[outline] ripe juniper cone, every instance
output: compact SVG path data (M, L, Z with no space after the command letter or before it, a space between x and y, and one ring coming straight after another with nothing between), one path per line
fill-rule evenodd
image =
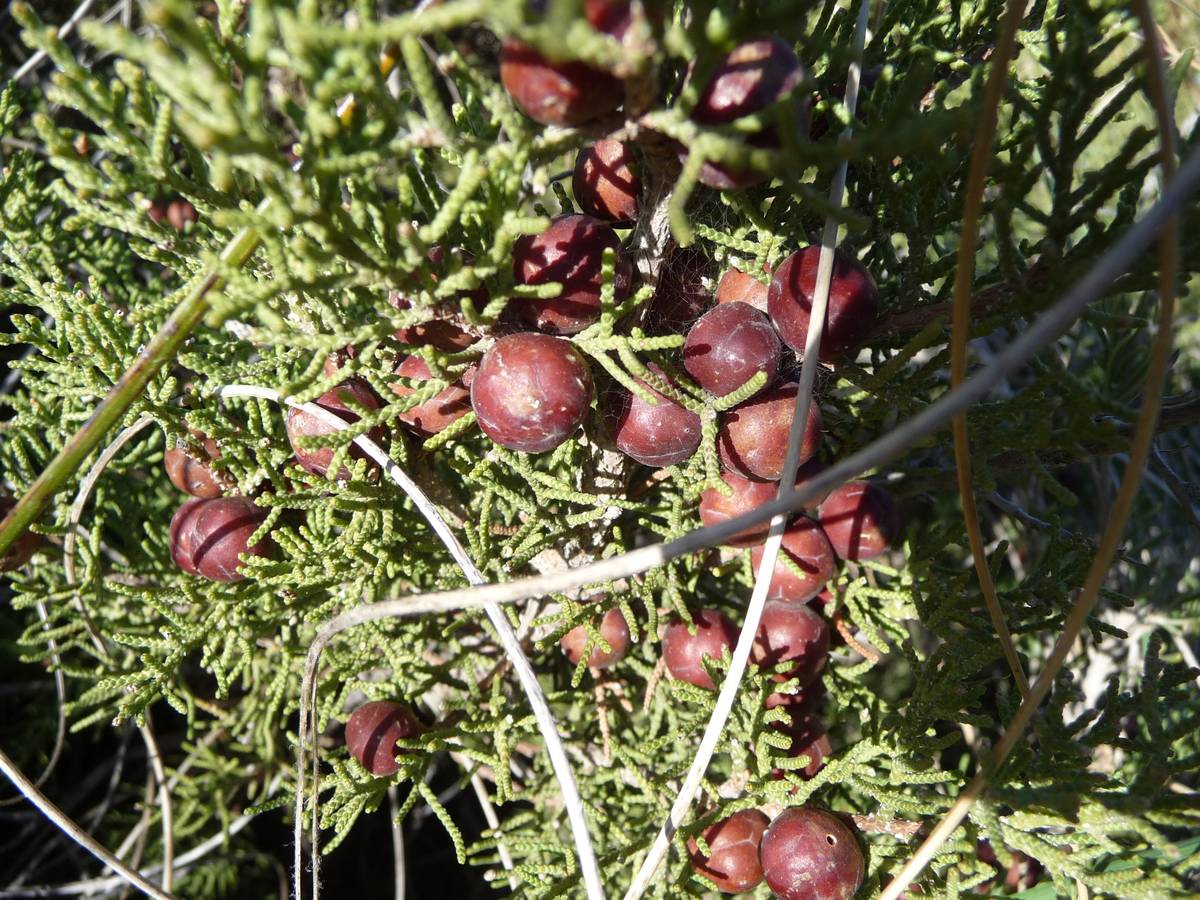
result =
M816 680L825 666L829 647L829 630L824 618L803 603L773 600L765 604L750 658L761 667L774 670L780 663L791 662L785 673L775 676L779 680L797 679L802 688Z
M836 250L834 256L824 330L819 353L821 360L830 360L856 352L876 325L879 311L879 300L876 285L866 268L842 251ZM809 246L792 254L777 267L769 289L768 304L770 316L782 340L798 353L803 353L808 332L821 247Z
M779 485L771 482L747 479L731 471L722 471L721 478L732 491L727 497L715 488L708 488L700 495L699 514L702 523L705 527L716 525L749 512L774 499ZM759 525L746 528L725 542L732 546L752 546L766 538L769 527L769 521Z
M899 529L898 514L891 493L884 488L866 481L854 481L843 485L831 492L821 505L818 514L819 520L834 550L840 558L850 560L866 560L877 556L889 548Z
M563 339L535 333L520 333L500 338L483 356L471 387L471 402L481 428L495 443L510 449L526 452L544 452L558 446L576 430L586 417L592 394L592 382L587 363L571 343Z
M578 125L615 111L624 99L623 83L610 73L578 61L552 62L532 47L511 37L502 43L500 61L500 75L502 84L521 110L532 119L545 125ZM587 0L584 14L593 27L618 39L622 36L629 23L629 3L625 0ZM535 0L529 5L539 12L544 9L545 3Z
M40 536L27 529L0 559L0 572L6 572L13 571L25 565L40 546L41 541ZM16 505L17 501L9 497L0 497L0 523L4 520Z
M783 722L772 722L770 727L788 737L791 742L786 751L787 756L792 760L807 756L808 761L802 769L790 769L785 771L798 774L805 779L813 778L824 766L825 761L833 752L825 727L819 718L801 707L788 707L789 718ZM773 769L773 775L777 778L783 777L784 769Z
M399 414L399 419L413 431L425 438L438 433L471 411L469 386L475 371L474 366L459 380L454 381L431 398ZM426 361L420 356L407 356L401 360L394 370L395 374L419 383L430 380L432 376ZM417 390L398 381L389 384L390 389L399 397L412 396Z
M213 498L221 495L222 489L210 466L211 461L219 458L220 453L215 440L198 435L201 440L204 455L202 459L196 458L184 445L178 445L167 451L164 456L164 466L169 479L176 488L195 497L204 498Z
M738 636L738 628L724 613L713 609L702 609L692 613L694 633L690 632L687 624L677 619L667 627L662 640L662 650L667 669L674 678L702 688L714 689L715 685L701 661L704 656L718 661L726 650L732 651Z
M599 219L622 225L632 225L638 216L641 182L630 145L612 139L603 139L581 150L577 156L573 173L572 186L576 202L585 213Z
M781 359L781 346L779 338L766 315L748 304L733 302L718 305L703 315L690 329L683 350L684 368L705 389L720 397L736 390L760 372L766 372L767 380L763 388L770 386L777 377Z
M748 42L736 46L714 70L691 112L691 120L706 126L725 125L762 110L786 96L806 79L805 70L791 47L777 36ZM724 190L742 189L769 178L766 172L708 161L701 167L699 180L708 186ZM746 141L751 147L769 148L780 147L780 137L775 128L769 127L750 136ZM802 133L807 132L807 97L794 100L797 121ZM681 153L681 158L687 155L686 147Z
M701 523L706 527L718 524L747 513L774 499L778 490L778 483L745 478L732 471L726 470L721 472L721 478L732 492L727 496L714 488L706 488L700 497L699 512ZM729 546L750 547L765 541L769 530L769 520L754 526L750 526L726 541ZM824 467L818 460L813 459L798 468L795 484L798 488L823 471ZM815 508L821 499L817 498L808 505Z
M187 501L176 510L169 527L169 548L174 562L186 573L196 576L197 570L192 556L196 534L195 525L204 501L198 498Z
M673 465L688 459L696 450L701 440L701 421L699 415L685 408L639 379L638 383L658 401L654 406L639 396L623 388L614 389L610 395L610 405L607 414L616 446L624 453L644 465L658 467ZM654 363L647 367L665 381L669 381L663 371Z
M769 284L761 282L737 267L731 267L722 276L717 287L715 298L717 305L734 302L745 303L765 313L768 311L768 298ZM769 268L764 266L764 271L769 272Z
M764 834L759 848L765 881L780 900L849 900L861 886L865 870L863 855L853 831L843 820L826 811L809 807L792 807L779 814Z
M602 669L610 667L625 657L630 645L631 637L626 619L619 609L611 608L604 614L599 629L600 635L611 649L607 652L597 642L588 657L587 665L592 668ZM560 640L560 645L565 655L572 665L577 665L585 652L588 641L587 629L581 625L567 632Z
M776 563L768 591L769 598L795 602L804 602L817 595L834 573L835 557L829 542L820 526L811 519L801 516L789 523L783 535L780 553ZM762 544L751 549L751 562L756 573L765 549ZM785 558L794 565L786 565Z
M702 853L695 838L689 838L687 846L692 869L714 883L723 893L736 894L753 890L762 881L762 868L759 856L760 841L771 820L756 808L737 812L705 829L702 835L710 850L707 856Z
M798 386L794 381L775 386L721 415L718 436L718 450L723 465L746 477L775 481L782 477L791 425L795 412L795 402ZM799 463L805 463L817 452L821 438L821 413L816 401L810 403L808 417L802 436Z
M340 431L337 427L316 416L296 408L289 408L285 423L286 431L297 462L306 470L317 476L326 476L335 454L335 447L302 447L300 439L325 436ZM366 382L353 376L315 400L316 405L348 423L354 423L360 420L359 409L372 411L380 408L379 400ZM352 444L348 453L351 459L370 459L361 449ZM378 443L383 440L384 432L378 427L368 431L368 436ZM350 471L347 465L341 465L335 477L339 480L349 480ZM377 470L377 464L369 461L368 470Z
M575 334L596 321L600 315L603 251L610 247L617 251L614 272L614 299L618 301L629 295L632 266L620 248L620 239L610 226L590 216L571 214L556 217L549 228L540 234L523 236L515 244L513 254L513 272L516 283L522 285L562 284L559 296L547 299L520 296L512 301L513 308L526 323L541 331L553 334Z
M248 498L236 496L189 500L177 511L170 527L171 552L176 563L186 572L216 581L231 582L242 581L246 576L239 570L242 556L268 557L274 546L269 536L251 545L247 542L267 518L268 511L258 507Z
M396 747L397 741L410 739L420 734L421 728L419 721L408 707L391 701L370 701L357 708L350 716L345 726L345 740L348 752L369 772L376 776L387 776L399 771L400 765L396 758L397 754L407 752Z

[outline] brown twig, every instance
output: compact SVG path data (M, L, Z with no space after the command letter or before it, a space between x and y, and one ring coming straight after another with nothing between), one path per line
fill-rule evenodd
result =
M605 765L611 765L613 756L612 751L611 726L608 720L608 713L605 695L606 691L602 680L603 676L598 671L593 669L592 673L594 678L593 692L596 705L597 719L602 741L602 747L603 761Z
M909 841L921 831L923 827L922 823L896 819L885 819L871 815L852 814L851 818L858 829L863 832L887 834L905 842Z
M868 645L863 644L857 640L854 629L850 625L844 615L842 610L838 610L832 617L832 621L838 633L850 648L874 664L879 662L884 658L881 653Z
M648 712L652 704L657 687L663 676L666 668L665 657L660 656L649 678L648 678L643 701L643 712Z

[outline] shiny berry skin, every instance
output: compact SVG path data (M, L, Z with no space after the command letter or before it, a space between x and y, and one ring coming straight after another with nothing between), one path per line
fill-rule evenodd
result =
M609 139L603 139L579 152L574 167L572 183L574 197L583 212L596 218L621 225L632 225L638 216L641 181L631 147L623 142Z
M776 676L779 680L798 679L801 688L811 684L820 674L826 663L829 646L829 630L824 618L804 604L772 599L765 604L750 658L761 667L772 670L781 663L788 662L793 664L781 675Z
M766 388L776 380L781 362L781 343L767 316L746 303L726 303L718 305L703 315L690 329L683 350L684 369L704 388L715 395L722 396L733 392L761 371L767 374Z
M606 414L615 444L620 451L644 465L655 467L666 467L689 459L699 446L701 438L701 421L699 415L687 409L660 393L644 381L637 382L658 401L656 405L652 405L636 394L621 388L614 389ZM647 367L665 381L670 381L657 365L651 364Z
M849 900L861 886L865 872L864 857L853 831L843 820L826 811L810 807L792 807L779 814L764 833L760 847L760 857L766 882L780 900Z
M819 353L823 361L855 353L875 327L879 312L878 291L870 273L860 263L841 251L835 251L825 323ZM798 353L804 353L821 250L820 246L809 246L789 256L775 271L768 293L768 307L771 319L782 340Z
M744 42L733 49L712 72L690 115L693 120L704 125L728 124L742 117L756 113L781 98L804 80L805 70L790 45L779 37L773 37Z
M662 640L662 650L667 669L674 678L707 689L715 689L715 684L700 661L706 656L714 660L720 660L725 650L733 651L740 630L725 614L713 609L702 609L692 613L695 633L691 633L687 624L677 619L667 627Z
M187 515L181 522L178 534L182 553L190 553L190 561L197 574L213 581L232 582L244 580L245 576L239 570L242 555L267 557L275 546L269 536L252 545L246 543L267 517L268 511L257 506L249 498L236 496L200 500L196 513ZM191 534L190 544L186 540L189 523Z
M349 754L359 762L367 771L376 776L389 776L400 770L400 765L396 758L397 754L411 752L396 748L396 741L414 738L421 733L420 723L408 707L391 701L370 701L357 708L350 716L345 727L345 741Z
M787 756L792 759L797 759L802 756L807 757L808 761L804 768L785 771L799 775L806 780L812 778L824 767L825 761L833 752L825 727L818 717L807 712L798 706L789 709L790 716L787 721L771 723L770 727L790 738L791 742L786 752ZM777 769L772 772L777 777L783 777L784 769Z
M400 329L393 333L399 343L415 346L430 346L446 352L460 352L475 342L476 338L454 322L443 318L435 318L419 324Z
M534 453L550 450L564 442L585 419L592 396L592 382L587 363L570 342L560 338L534 333L520 333L500 338L483 356L471 388L471 401L481 428L494 442L509 449Z
M708 488L701 495L699 510L700 519L704 526L713 526L749 512L775 498L778 488L777 483L747 479L731 471L721 472L721 479L731 488L732 494L727 497L714 488ZM726 541L730 546L752 546L766 538L769 527L769 520L756 526L750 526Z
M13 571L25 565L41 545L41 537L27 529L9 548L0 559L0 572ZM16 505L16 500L8 497L0 497L0 522L4 521Z
M779 557L776 562L768 592L769 598L794 602L803 602L815 597L834 574L835 557L828 540L819 525L811 519L801 516L790 523L784 533ZM756 573L762 559L764 548L762 544L751 549L751 561ZM783 562L784 553L804 573L801 577Z
M731 267L722 276L717 286L715 298L717 305L734 302L745 303L765 313L768 311L767 300L769 285L761 282L737 267Z
M787 382L771 388L721 415L718 436L718 451L724 465L746 477L777 481L782 477L790 428L794 418L798 385L794 382ZM809 405L808 417L801 440L799 461L802 465L815 454L821 442L821 413L815 399Z
M164 467L171 483L180 490L197 498L213 498L221 495L222 489L209 464L213 460L219 458L220 454L215 441L210 438L204 438L202 442L204 453L204 459L195 458L183 445L173 447L164 454Z
M552 62L530 46L514 39L506 39L501 48L500 71L502 84L525 114L536 121L548 125L578 125L617 110L624 98L623 83L609 73L580 62ZM629 0L585 0L584 13L592 27L620 40L631 21ZM544 11L544 0L535 0L531 5L539 12Z
M197 498L187 501L179 507L173 516L169 529L169 547L174 562L186 573L196 575L197 571L193 558L196 534L195 525L203 506L204 500Z
M579 125L615 111L625 98L623 84L611 74L578 61L553 63L532 47L520 41L510 39L503 42L500 59L500 73L503 86L524 114L541 124L571 126Z
M844 484L830 493L820 506L818 517L832 547L840 558L850 560L866 560L877 556L889 548L899 531L898 513L891 493L884 488L866 481L855 481Z
M431 398L400 413L399 419L413 431L425 438L440 432L471 411L470 394L467 384L473 379L474 370L470 369L462 380L456 380ZM407 356L395 367L394 374L418 382L430 381L431 373L425 360L418 356ZM401 397L411 396L417 390L397 381L389 384L391 391Z
M654 335L678 334L688 329L711 305L711 293L703 281L713 270L712 262L694 247L676 248L662 267L653 297L646 312L645 325L647 333Z
M325 477L335 452L335 447L301 448L299 438L322 436L339 431L337 427L297 408L290 408L286 418L286 431L297 461L304 469L317 476ZM379 400L365 381L352 377L314 401L316 405L350 424L359 421L358 407L373 411L380 408ZM350 459L370 459L357 445L350 447L349 454ZM336 475L336 480L348 480L351 474L347 465L342 465ZM383 429L377 428L369 431L368 436L377 443L383 440ZM376 466L372 461L367 468L373 470Z
M712 526L747 513L774 499L778 490L778 483L744 478L731 470L721 472L722 479L733 492L727 497L714 488L708 488L701 495L699 507L700 520L704 526ZM748 527L724 543L731 546L749 547L762 542L766 539L769 528L769 519L757 525ZM796 486L800 487L825 469L821 463L814 459L803 465L797 471ZM819 498L809 505L816 507Z
M715 884L721 892L729 894L745 893L752 890L762 881L762 869L759 857L759 847L762 836L771 821L760 810L750 809L740 811L708 827L702 834L711 852L709 856L702 854L695 838L689 838L687 845L689 856L693 870Z
M610 226L590 216L571 214L556 217L548 229L540 234L523 236L516 242L513 252L513 272L516 283L522 285L562 284L560 296L548 299L517 297L511 304L523 321L540 331L555 334L575 334L596 321L600 315L603 251L610 247L616 250L614 274L614 298L619 301L629 295L632 266L621 249L619 238Z
M612 650L607 652L598 643L594 645L588 658L587 665L592 668L601 669L609 668L625 657L631 642L631 638L627 622L622 612L616 608L611 608L605 614L601 621L599 628L600 635ZM588 635L585 627L580 625L567 632L560 640L560 645L565 655L572 665L578 665L588 642Z
M723 125L760 111L783 97L804 81L806 73L791 46L777 36L743 43L734 48L714 70L690 114L693 121L703 125ZM698 175L701 182L717 189L736 190L767 179L767 174L753 169L736 169L724 164L706 162ZM748 137L747 144L760 147L778 147L780 139L772 127ZM804 120L801 131L807 132L807 98L797 101L797 117Z

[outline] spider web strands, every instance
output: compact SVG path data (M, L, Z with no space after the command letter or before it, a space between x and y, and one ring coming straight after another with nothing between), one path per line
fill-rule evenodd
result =
M1146 464L1155 431L1171 353L1176 287L1179 263L1179 222L1172 208L1156 220L1157 228L1146 236L1159 235L1159 321L1143 389L1143 400L1129 454L1129 460L1098 547L1083 584L1043 670L995 745L991 767L979 769L950 809L880 896L880 900L897 900L959 826L987 786L987 774L1002 763L1023 735L1041 702L1045 699L1094 607L1124 531ZM1193 153L1176 178L1173 122L1161 47L1155 20L1146 0L1134 0L1134 10L1141 23L1147 55L1147 90L1158 122L1164 190L1158 205L1117 244L1116 255L1136 230L1148 225L1152 213L1164 207L1168 198L1186 195L1200 179L1200 154Z
M699 789L735 703L756 637L789 515L777 512L772 518L751 597L724 681L692 764L669 814L625 895L625 900L638 900L649 886L668 852L675 834L684 821ZM826 315L839 223L830 215L825 222L799 383L777 500L786 499L795 483L803 437L807 426ZM861 0L858 15L844 99L852 124L856 108L871 0ZM830 189L829 202L831 208L842 208L849 161L843 160L838 166ZM849 141L853 126L849 123L840 134L841 142Z
M984 91L983 107L975 134L965 190L963 222L956 262L953 303L950 376L952 388L962 384L966 376L969 331L971 319L971 290L983 197L1000 107L1008 79L1009 63L1014 51L1017 32L1027 4L1026 0L1009 0ZM955 416L952 422L955 465L966 530L983 598L1005 658L1022 696L1028 696L1029 684L1003 613L989 566L975 496L966 411Z
M796 489L745 514L710 527L699 528L673 541L651 545L577 568L499 584L406 596L346 611L328 621L317 638L324 643L341 631L384 618L480 608L489 603L510 603L613 581L645 572L673 559L719 545L743 530L804 507L811 500L866 471L888 463L913 444L945 426L955 414L988 395L990 391L1068 329L1076 317L1140 257L1166 222L1200 186L1200 153L1195 153L1181 168L1158 202L1100 257L1100 261L1011 344L971 378L867 446L836 463Z
M489 602L483 605L532 708L563 797L573 835L578 861L589 900L603 900L604 895L578 788L552 715L535 673L510 623L498 604ZM433 504L417 484L374 442L364 435L353 441L404 490L445 545L472 585L487 586L488 582ZM294 866L293 877L296 896L301 896L303 866L304 780L310 718L315 717L317 689L316 670L324 647L329 640L323 628L311 645L302 682L296 794ZM247 385L228 385L216 392L220 398L257 397L296 408L339 430L348 427L348 423L321 407L310 403L295 403L272 389ZM312 852L312 897L319 897L319 804L314 793L310 837ZM317 783L318 756L315 751L312 756L314 788Z

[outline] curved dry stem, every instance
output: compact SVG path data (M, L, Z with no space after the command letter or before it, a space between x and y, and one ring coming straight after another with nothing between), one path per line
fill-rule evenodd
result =
M78 525L85 507L97 482L107 467L125 445L147 427L154 424L154 419L146 416L122 430L100 455L84 477L69 512L68 528L64 541L64 569L68 585L76 585L76 573L74 559ZM139 732L146 746L148 757L157 789L163 825L163 842L162 885L164 891L171 892L174 867L173 805L157 741L150 725L150 716L147 710L145 723L139 726ZM80 594L76 592L73 599L93 643L107 666L111 661L106 645Z
M1190 157L1155 205L1116 242L1083 277L988 364L968 380L864 448L838 462L801 487L750 512L720 524L695 530L668 543L652 545L582 567L498 584L399 598L349 610L326 623L310 648L306 669L306 683L313 683L321 650L336 634L364 623L399 616L448 612L510 602L602 584L643 573L672 559L718 545L743 530L802 507L813 499L865 471L886 464L916 442L942 428L956 414L972 405L1066 330L1077 316L1141 255L1162 227L1200 186L1200 152ZM1087 611L1077 614L1081 628Z
M695 757L668 816L625 894L625 900L638 900L649 886L669 850L672 839L688 813L732 711L758 630L788 518L788 514L776 514L772 518L752 593L730 663ZM802 439L808 418L825 321L839 224L831 217L826 218L799 383L777 499L784 499L790 494L800 462ZM844 100L852 119L856 108L870 6L870 0L861 0ZM844 159L837 168L830 191L830 207L836 209L842 206L848 163ZM847 125L839 140L848 141L853 127Z
M256 816L247 814L234 820L227 829L207 839L195 847L179 856L175 866L177 870L184 870L215 850L227 847L230 839L240 832L255 820ZM122 886L122 878L113 876L88 879L53 886L53 896L94 895L115 889ZM266 797L274 796L282 777L277 775L269 784L265 792ZM157 873L161 867L156 865L146 869L145 875L152 875ZM132 844L133 832L127 840L128 846L124 844L126 851ZM175 784L178 780L173 776L170 783Z
M399 803L396 788L394 784L387 789L388 799L393 861L393 894L394 900L405 900L407 879L405 848L402 825L396 819Z
M497 851L502 864L508 875L507 879L511 889L516 892L518 884L513 872L514 862L505 842L498 837L500 822L478 769L476 762L456 751L450 750L449 755L454 762L470 773L469 781L480 805L484 817L490 829L497 833ZM443 714L443 707L437 692L431 691L424 700L436 717Z
M173 900L173 896L154 885L137 872L130 869L72 820L24 776L7 755L0 750L0 772L6 776L30 803L74 841L119 875L121 879L157 900Z
M766 522L777 515L798 511L822 494L868 470L889 463L910 446L945 426L955 414L988 395L992 389L1065 331L1079 314L1140 256L1162 226L1200 186L1200 152L1188 160L1157 204L1100 257L1098 263L988 364L957 389L953 389L864 448L837 462L784 497L775 499L747 513L714 526L697 529L670 542L654 544L576 568L503 583L402 597L348 610L326 623L317 638L323 644L340 632L367 622L388 618L480 608L490 603L509 603L590 586L598 586L645 572L670 560L725 543L738 532Z
M152 729L150 710L148 708L145 712L145 723L139 726L139 731L146 746L148 757L157 788L159 802L161 809L163 838L162 887L163 891L169 893L172 889L174 874L173 806L158 744Z
M0 554L6 552L40 515L64 484L74 476L90 454L104 439L110 429L119 423L135 400L142 396L147 386L167 362L174 359L179 349L208 311L208 294L223 283L215 268L194 281L185 296L131 365L119 379L83 425L71 436L4 519L0 521ZM223 266L239 267L244 264L262 240L253 229L246 228L233 237L221 252L220 259ZM269 206L268 198L258 206L260 213Z
M54 681L57 700L57 715L55 741L49 758L42 771L33 782L35 787L40 788L53 772L57 765L65 745L66 729L65 695L66 691L61 659L58 649L57 641L52 637L48 637L47 641L50 651L50 658L54 668ZM39 601L35 607L44 630L50 631L47 611L44 603ZM0 800L0 808L20 803L26 798L19 794L13 797Z
M531 706L562 793L573 835L580 868L589 900L602 900L604 895L580 796L551 712L536 676L503 610L496 603L486 603L484 608ZM416 483L376 444L364 435L355 438L355 443L395 481L414 503L473 585L486 585L487 581L434 505ZM302 836L305 758L310 720L316 715L316 669L321 653L332 633L322 640L323 628L311 646L301 689L300 730L298 749L296 843L294 859L294 879L298 897L303 866L301 840ZM258 397L299 409L340 430L349 424L316 404L297 404L270 389L246 385L230 385L217 392L220 397ZM319 863L318 804L314 794L310 840L312 846L313 896L318 896ZM317 783L317 754L313 753L314 788Z
M154 423L154 419L146 415L121 431L99 456L82 481L69 512L68 527L63 546L65 575L68 585L73 586L77 583L75 564L75 550L77 539L77 526L81 520L83 509L101 475L120 450L141 431ZM105 661L109 660L107 646L80 594L76 593L73 599L94 646Z
M952 388L960 385L966 378L968 344L971 316L971 290L983 196L1001 102L1008 79L1008 67L1014 51L1017 31L1026 6L1026 0L1008 0L984 93L983 106L974 138L965 191L962 229L956 263L953 303L950 376ZM984 601L1005 657L1022 696L1028 696L1029 684L1002 611L988 562L975 498L966 411L954 417L952 428L957 479L967 534Z
M1159 238L1159 329L1152 348L1140 410L1126 468L1096 554L1052 652L1038 678L994 748L992 761L997 767L1006 758L1023 734L1047 694L1093 609L1101 587L1114 558L1141 480L1154 436L1171 353L1176 285L1178 276L1179 242L1177 217L1172 215L1162 223ZM1165 69L1153 15L1146 0L1135 0L1134 9L1140 19L1148 57L1147 91L1157 116L1165 197L1198 168L1196 155L1189 159L1177 180L1175 174L1174 127L1169 106ZM959 796L951 809L880 896L880 900L896 900L921 872L969 812L970 807L986 788L986 770L980 770Z

